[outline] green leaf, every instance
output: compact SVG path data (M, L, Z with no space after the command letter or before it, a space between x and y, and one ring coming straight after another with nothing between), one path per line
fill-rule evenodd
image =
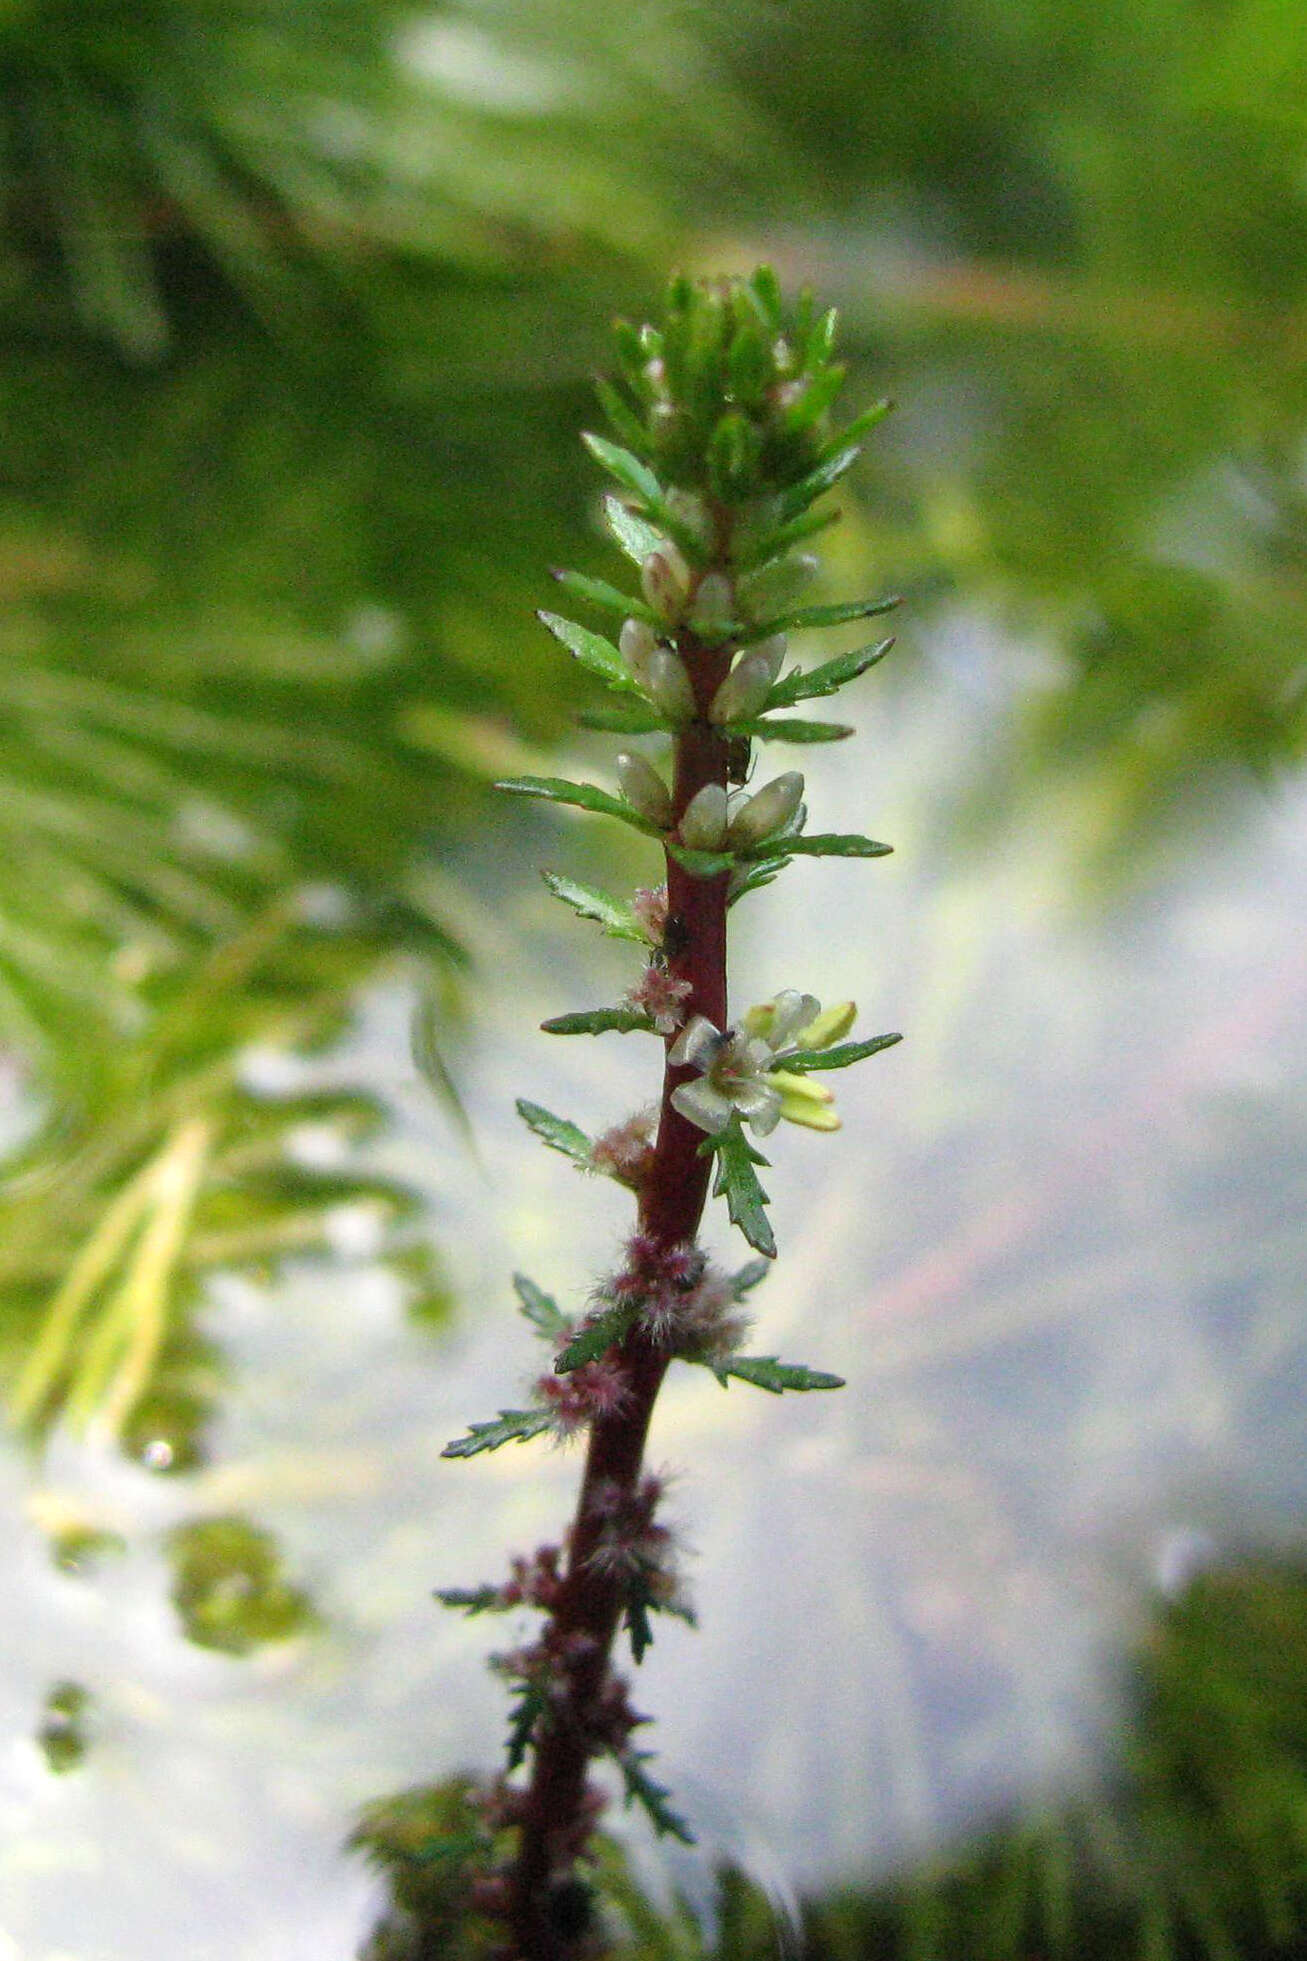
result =
M556 1302L524 1274L516 1273L513 1277L513 1285L519 1301L522 1314L543 1337L552 1341L560 1339L569 1332L571 1324Z
M662 486L648 466L628 450L593 433L584 432L581 439L601 466L652 509L660 506L663 500Z
M642 598L624 593L606 581L573 571L564 569L555 571L553 576L563 588L600 609L614 614L621 619L634 617L656 627L663 625L660 618Z
M841 1044L820 1050L800 1050L786 1055L777 1065L789 1073L802 1074L825 1070L842 1069L895 1045L903 1039L900 1033L890 1033L856 1042Z
M672 725L649 703L633 696L627 701L612 705L602 704L582 710L576 716L578 726L607 733L628 734L650 734L669 730Z
M700 1153L713 1152L718 1165L712 1196L726 1195L729 1217L756 1250L769 1258L775 1258L776 1244L765 1210L768 1198L757 1177L754 1166L769 1163L745 1138L740 1119L736 1112L725 1127L699 1147Z
M818 834L787 836L783 841L786 857L795 855L873 858L891 854L894 847L854 834ZM766 839L758 849L765 851L777 843L776 839Z
M633 1300L621 1302L608 1308L584 1324L574 1337L555 1359L554 1368L557 1374L568 1373L585 1363L597 1359L622 1340L635 1317L639 1303Z
M791 862L787 855L775 855L739 865L732 880L727 904L732 907L743 897L774 882L778 876Z
M534 797L542 800L576 807L591 813L613 817L648 835L661 836L656 826L623 800L608 793L594 785L532 775L498 780L493 787L506 794Z
M739 639L739 645L745 646L783 632L807 630L818 630L884 614L896 608L901 603L897 595L882 599L844 602L798 608L761 624L752 626Z
M658 1836L670 1835L690 1847L697 1842L686 1821L670 1806L670 1791L656 1782L642 1766L652 1760L652 1753L627 1749L616 1757L624 1778L626 1803L636 1802L643 1808Z
M537 613L539 620L573 655L580 665L620 692L639 693L638 688L618 648L605 638L578 624L541 608Z
M895 643L891 637L838 656L809 671L795 670L781 678L773 687L764 706L765 713L781 707L788 707L801 700L833 694L881 660Z
M860 453L858 444L847 440L848 432L841 432L838 448L806 476L786 490L777 501L777 517L782 522L800 515L820 496L826 493L848 472Z
M794 547L820 534L840 521L842 514L836 507L808 512L783 524L769 526L746 540L737 554L736 563L740 571L748 571L760 574L774 563L787 556Z
M630 905L613 897L601 889L553 872L545 871L542 875L545 883L554 896L570 907L581 917L597 921L607 936L648 944L648 936L637 920Z
M436 1590L434 1598L446 1607L463 1611L469 1618L483 1612L504 1610L500 1589L488 1584L473 1590L455 1589Z
M607 1032L654 1032L654 1020L646 1013L632 1008L612 1007L566 1014L548 1019L541 1024L542 1031L557 1035L596 1034Z
M614 430L628 448L638 451L648 443L647 433L638 417L610 382L601 376L595 379L596 395Z
M734 1299L738 1301L752 1291L773 1272L772 1262L764 1257L748 1263L733 1276L732 1291Z
M774 721L760 718L752 721L730 724L730 733L741 734L766 741L777 740L806 744L839 740L852 736L856 732L852 726L792 718L786 718Z
M860 445L863 439L891 413L895 404L889 399L881 399L859 414L842 430L835 435L822 454L819 467L823 467L829 462L844 454L851 446Z
M666 542L664 535L644 518L633 512L616 496L606 494L603 501L605 521L608 528L625 554L637 565L642 565L650 553L663 547Z
M667 839L664 844L668 854L694 876L705 878L716 876L728 871L734 866L735 858L732 853L697 850Z
M530 1680L515 1685L512 1692L517 1699L516 1707L511 1712L508 1736L506 1742L507 1768L510 1773L521 1765L526 1755L537 1720L545 1711L547 1704L543 1686Z
M714 1372L726 1387L728 1377L737 1378L769 1392L831 1390L845 1386L844 1379L832 1374L812 1370L802 1365L784 1363L771 1356L737 1357L715 1367Z
M548 1409L539 1407L525 1410L501 1410L495 1419L471 1424L467 1435L459 1438L446 1445L440 1455L447 1458L464 1458L498 1448L512 1441L527 1441L552 1427L552 1414Z
M624 1594L623 1623L629 1633L633 1658L638 1666L653 1641L652 1615L656 1613L668 1614L692 1626L698 1624L692 1608L657 1598L650 1585L652 1568L641 1562L630 1575Z
M553 1148L585 1168L589 1168L591 1160L592 1140L574 1124L557 1116L535 1103L518 1098L515 1106L518 1114L528 1126L548 1147Z

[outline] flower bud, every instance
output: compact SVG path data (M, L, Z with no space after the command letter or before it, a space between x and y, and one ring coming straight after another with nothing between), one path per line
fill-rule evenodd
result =
M661 617L670 623L678 622L684 611L690 590L691 574L681 553L675 545L669 543L658 548L646 557L641 568L641 583L645 599Z
M729 580L719 572L710 572L702 578L696 591L690 615L690 624L696 631L706 635L723 632L732 622L734 610L734 594Z
M760 843L780 829L792 819L801 802L804 788L804 778L800 772L786 772L766 785L737 809L728 826L728 840L733 845L745 847Z
M751 719L761 711L771 690L775 677L773 664L769 657L754 649L744 654L717 689L709 709L709 721L720 725Z
M688 848L711 851L719 849L724 840L727 827L727 793L723 786L712 783L703 786L690 801L681 818L679 830L681 840Z
M694 717L696 707L693 689L685 663L676 654L665 648L656 648L648 664L645 680L647 691L653 703L671 723L685 723Z
M661 776L642 755L624 752L617 757L617 772L622 792L629 804L642 816L662 830L671 824L672 808L670 792Z
M643 686L647 685L649 663L658 645L654 630L646 622L628 618L623 624L619 638L620 651L634 679Z
M831 1005L806 1026L799 1030L795 1039L798 1047L811 1050L824 1049L841 1040L850 1032L856 1018L856 1005L851 1000Z

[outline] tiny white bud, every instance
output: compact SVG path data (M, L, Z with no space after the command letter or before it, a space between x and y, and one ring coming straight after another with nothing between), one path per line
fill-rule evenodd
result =
M685 663L676 654L665 648L657 648L651 657L646 672L646 689L654 704L671 723L682 723L693 719L696 707L693 689Z
M758 642L747 651L752 658L766 660L771 680L774 683L778 676L787 652L787 638L785 634L779 633Z
M731 820L728 830L728 840L732 845L749 846L759 843L787 824L798 809L804 791L804 778L800 772L786 772L770 782L738 808Z
M719 686L709 707L709 720L719 725L753 718L760 712L770 692L774 678L770 662L751 649L741 658Z
M734 595L730 582L721 573L711 572L702 577L696 592L690 616L690 623L698 631L708 633L719 631L731 623L734 611Z
M622 792L629 804L641 815L661 829L665 829L670 825L672 814L671 796L666 784L657 771L641 754L623 753L617 757L617 772Z
M667 544L650 553L643 562L641 569L641 583L646 600L662 618L671 623L678 622L684 611L691 584L691 574L681 553L674 544Z
M644 376L651 389L660 395L666 395L666 371L664 362L661 357L655 357L647 362L644 369Z
M690 801L682 815L679 831L682 842L692 849L712 851L718 849L724 841L727 825L727 793L723 786L712 783L703 786Z
M654 630L646 622L628 618L623 624L619 638L620 651L633 677L644 686L647 681L649 663L658 645Z

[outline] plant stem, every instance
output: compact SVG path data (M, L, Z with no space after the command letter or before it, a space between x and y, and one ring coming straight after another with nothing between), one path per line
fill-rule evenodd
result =
M585 1771L596 1746L590 1713L599 1706L623 1609L624 1578L594 1560L616 1493L635 1493L653 1409L669 1360L637 1328L618 1349L627 1395L619 1409L594 1421L570 1539L567 1571L549 1620L557 1652L577 1652L578 1658L560 1678L561 1698L537 1727L532 1772L511 1881L513 1931L521 1961L568 1961L575 1941L556 1921L554 1888L567 1877L588 1836ZM726 923L729 876L693 877L667 853L668 965L674 977L690 983L684 1018L702 1014L718 1028L726 1028ZM661 1113L650 1172L640 1188L639 1230L665 1249L690 1243L696 1238L707 1194L712 1159L699 1151L705 1134L672 1106L670 1093L695 1070L665 1064ZM707 719L707 706L730 666L731 648L705 648L683 633L679 645L694 687L698 714L675 737L672 829L702 786L727 782L727 741Z

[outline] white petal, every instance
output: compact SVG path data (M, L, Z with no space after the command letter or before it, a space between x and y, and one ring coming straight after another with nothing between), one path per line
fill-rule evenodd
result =
M723 1087L731 1102L740 1112L751 1120L762 1120L773 1107L779 1108L779 1092L760 1080L756 1079L742 1082L729 1081Z
M774 1092L769 1092L765 1109L748 1114L746 1119L754 1132L762 1137L768 1135L776 1128L782 1113L782 1099Z
M775 1010L767 1036L774 1051L790 1045L797 1034L811 1023L820 1013L820 1003L815 997L792 990L784 990L775 997Z
M686 1025L668 1054L668 1061L674 1066L693 1066L705 1072L709 1069L718 1056L724 1037L704 1015L695 1015Z
M710 1134L714 1134L724 1128L731 1117L733 1106L729 1100L703 1079L677 1087L671 1094L671 1103L687 1120Z

